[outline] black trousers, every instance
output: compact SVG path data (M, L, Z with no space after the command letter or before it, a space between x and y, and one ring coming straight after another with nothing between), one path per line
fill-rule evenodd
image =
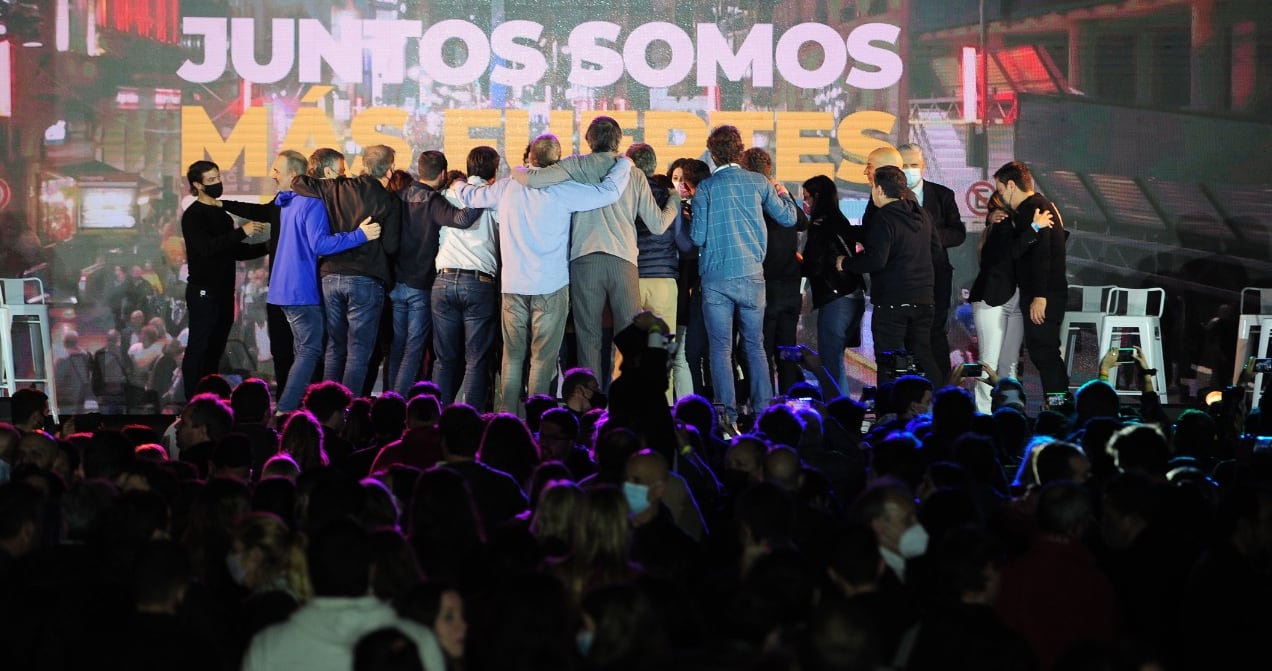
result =
M774 394L785 394L793 384L802 380L803 376L798 363L781 360L777 350L778 346L795 346L798 322L802 305L802 295L800 291L800 279L771 279L766 282L766 305L763 323L763 337L764 349L769 362L770 377L776 375L777 381Z
M934 359L941 368L944 374L948 374L951 367L950 360L950 346L948 340L948 322L952 291L953 269L946 260L943 268L939 267L935 269L934 297L935 306L933 320L931 328L931 348ZM944 379L938 387L946 384Z
M270 351L274 363L277 388L280 395L286 384L288 375L295 358L293 335L289 324L281 307L273 304L267 304L267 325L270 344Z
M872 331L876 363L885 361L884 352L904 350L914 357L917 364L936 389L945 385L946 373L941 372L932 354L930 334L934 310L933 305L908 305L900 306L874 305L872 319ZM879 383L895 379L897 374L891 367L878 365L877 378Z
M1026 300L1022 295L1020 308L1024 315L1024 340L1030 360L1038 371L1044 393L1059 393L1068 391L1069 383L1066 366L1060 354L1061 343L1060 332L1066 308L1067 294L1053 294L1045 296L1047 303L1043 324L1034 324L1029 315L1029 306L1032 300Z
M234 296L232 292L223 296L215 295L213 291L190 284L186 289L189 322L188 343L182 365L183 384L187 400L189 400L200 379L206 375L218 372L221 358L224 353L234 319Z

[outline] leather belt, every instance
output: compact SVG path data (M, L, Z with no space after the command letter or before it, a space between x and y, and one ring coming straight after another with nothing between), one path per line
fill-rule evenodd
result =
M493 275L481 271L469 269L463 269L447 268L437 270L439 275L471 276L475 278L484 279L491 281L496 280Z

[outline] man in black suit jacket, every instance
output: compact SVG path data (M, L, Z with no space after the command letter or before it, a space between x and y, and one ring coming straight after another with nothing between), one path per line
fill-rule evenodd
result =
M933 355L939 365L946 367L950 365L950 348L947 336L947 324L951 298L953 269L946 250L963 244L966 238L966 228L959 211L953 191L947 187L924 179L925 159L919 144L910 143L897 147L903 159L902 169L907 178L907 184L915 193L921 206L930 216L933 226L941 239L942 249L933 259L935 273L934 296L934 312L931 333L931 347Z

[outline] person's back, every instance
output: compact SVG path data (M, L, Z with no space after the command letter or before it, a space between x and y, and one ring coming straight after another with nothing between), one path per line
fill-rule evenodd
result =
M381 224L383 233L381 239L320 259L319 274L323 277L334 274L371 276L387 284L391 267L388 256L398 251L400 231L400 200L384 188L379 179L367 174L354 177L339 177L332 179L320 179L308 176L299 176L292 185L297 195L323 199L333 232L353 232L366 217Z
M935 273L932 267L932 231L930 219L924 210L911 200L898 200L879 209L872 225L877 225L888 231L888 237L891 243L885 267L871 273L871 302L891 304L913 303L918 304L932 304Z
M242 667L246 671L285 668L342 671L352 668L354 649L363 635L383 627L397 627L418 646L421 661L427 671L442 671L445 667L441 651L432 632L421 625L400 618L391 607L369 594L371 563L371 555L366 531L354 521L338 520L329 523L315 534L307 551L310 574L316 596L313 600L295 612L289 620L266 629L253 638Z
M760 174L724 165L699 185L693 201L695 229L700 225L705 226L706 240L700 250L700 274L703 279L726 279L763 274L763 264L768 246L765 213L773 207L768 205L766 194L773 191L771 184ZM788 216L770 216L780 225L793 226L797 217L792 203Z

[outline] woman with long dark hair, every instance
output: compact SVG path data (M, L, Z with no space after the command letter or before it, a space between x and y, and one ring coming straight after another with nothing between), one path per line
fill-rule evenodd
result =
M803 205L810 222L809 231L804 253L803 272L810 280L814 308L818 310L817 327L818 349L827 371L845 395L848 391L844 365L844 348L861 346L860 332L865 303L863 278L860 274L836 272L835 261L839 256L853 256L864 237L861 227L853 226L840 209L837 188L830 176L818 175L804 182L802 187Z
M970 291L969 300L972 305L980 362L994 371L998 377L1015 377L1024 334L1024 318L1019 303L1019 291L1014 264L1038 238L1036 232L1027 226L1022 232L1015 229L1007 205L996 191L989 200L985 226L978 244L979 271ZM978 412L991 413L991 387L983 382L976 385L974 393ZM1039 226L1049 226L1051 222L1039 222Z

